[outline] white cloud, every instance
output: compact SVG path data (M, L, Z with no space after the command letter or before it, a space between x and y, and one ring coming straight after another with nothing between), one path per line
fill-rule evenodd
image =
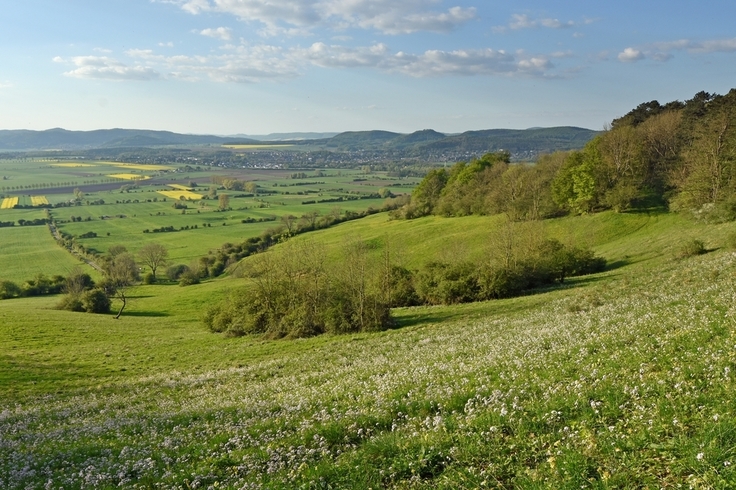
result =
M157 44L159 45L157 46L161 47L165 47L172 48L174 47L174 43L173 42L169 42L165 43L162 42Z
M70 64L75 67L64 75L77 78L119 80L153 80L162 78L191 81L209 80L226 83L254 83L267 80L282 80L297 77L310 67L337 69L354 69L358 68L403 74L411 77L488 76L552 78L557 70L551 59L572 56L566 52L559 52L548 55L534 55L523 52L510 53L503 50L485 49L455 50L428 50L421 53L397 52L382 43L358 47L316 42L307 47L287 48L265 44L255 45L228 45L228 49L215 54L193 56L183 55L167 56L148 49L132 49L125 51L125 63L113 58L104 56L80 56L69 59L54 58L55 62Z
M417 78L426 77L492 75L513 76L548 76L553 66L546 57L522 57L491 49L446 51L438 50L430 50L418 55L403 52L391 53L386 45L380 44L362 48L348 48L340 46L328 46L322 43L315 43L310 48L292 53L316 66L338 68L364 67L399 73Z
M159 2L173 4L192 14L197 14L208 11L230 14L245 22L257 22L266 26L261 32L265 35L296 35L305 34L313 27L325 27L340 31L350 28L356 28L374 30L387 34L403 34L421 31L438 32L449 32L476 17L476 9L455 6L443 11L436 11L432 9L441 0L234 0L158 0Z
M64 73L64 75L75 78L90 79L121 80L135 80L140 81L155 80L160 78L160 74L152 68L138 65L134 66L128 66L112 58L107 57L89 56L79 56L71 58L68 62L76 66L73 70ZM67 61L59 57L55 57L54 62L67 62Z
M526 14L513 14L508 24L505 26L496 27L495 30L503 32L508 29L514 30L527 29L533 29L541 27L555 29L563 29L576 27L578 24L573 21L561 21L555 18L543 18L535 19Z
M637 61L646 58L661 62L665 62L670 60L674 57L674 53L682 51L695 55L700 55L718 53L732 53L736 52L736 38L729 39L719 39L700 41L695 41L687 39L655 43L641 48L628 48L618 55L619 60L625 62Z
M729 52L736 52L736 37L731 39L711 40L698 43L693 43L693 45L690 49L691 52L700 53Z
M222 27L214 28L208 28L201 31L198 33L204 36L222 40L227 41L232 40L232 30L228 28Z
M5 81L0 81L0 90L3 90L11 88L14 86L11 82Z
M624 62L635 62L641 60L645 58L645 56L643 52L637 49L629 47L622 52L618 54L619 61Z
M290 56L294 59L306 60L314 65L322 67L345 68L365 67L380 68L387 68L390 64L390 54L387 46L383 44L378 44L368 47L352 48L336 45L328 45L318 42L306 49L295 49L291 51Z

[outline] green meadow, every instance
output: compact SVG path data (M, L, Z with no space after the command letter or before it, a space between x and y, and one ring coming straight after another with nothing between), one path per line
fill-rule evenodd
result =
M122 318L54 310L58 297L0 300L0 488L470 488L733 488L736 483L736 398L734 378L736 367L736 255L731 247L734 224L704 225L664 212L607 213L547 220L540 232L567 242L586 244L609 261L608 270L517 298L453 306L394 309L396 328L384 332L273 341L255 337L229 338L207 332L200 321L203 309L246 281L229 276L186 287L165 284L136 286ZM331 254L346 240L359 238L375 244L375 254L388 244L402 263L413 269L434 258L469 257L478 261L504 222L494 217L438 218L392 221L383 213L292 238L323 244ZM132 217L116 230L112 219L68 224L70 234L90 228L112 238L133 231ZM249 227L230 225L165 234L195 243L199 233ZM676 258L689 239L702 240L708 253L694 257ZM156 211L152 203L139 203L136 218ZM216 218L223 214L205 208L191 218ZM171 241L173 257L186 257ZM99 208L80 206L62 212Z

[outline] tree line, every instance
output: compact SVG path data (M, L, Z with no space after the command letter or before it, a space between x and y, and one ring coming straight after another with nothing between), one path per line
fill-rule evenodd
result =
M659 206L711 221L736 220L736 88L724 96L701 92L685 102L675 101L663 105L656 101L644 103L612 123L609 128L578 151L560 152L542 156L536 164L510 164L509 153L491 153L470 162L459 162L449 169L432 169L413 192L411 202L394 213L394 217L411 218L433 214L447 216L505 213L515 220L540 219L566 213L579 214L609 209L622 212L635 207Z

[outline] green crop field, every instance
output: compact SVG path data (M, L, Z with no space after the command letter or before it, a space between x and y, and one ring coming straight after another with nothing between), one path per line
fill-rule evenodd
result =
M7 280L21 283L22 281L33 278L39 274L50 276L58 274L65 276L74 268L85 266L82 262L71 255L57 244L50 234L48 227L44 226L30 226L6 228L0 228L0 280ZM40 217L41 213L37 211L30 213L26 211L22 214L26 216L31 215L35 218Z
M113 245L122 245L135 254L146 243L156 242L166 246L173 262L188 263L227 243L238 243L279 225L282 216L358 212L383 206L386 199L375 197L380 189L391 189L394 194L409 193L419 179L390 177L381 171L369 174L356 170L340 170L297 172L274 169L239 169L203 168L179 165L140 165L101 161L41 159L0 160L0 203L10 205L0 210L0 221L16 223L21 220L50 218L54 220L60 232L67 235L89 252L103 254ZM27 244L23 259L15 260L19 244L13 236L21 234L0 229L9 238L4 243L8 252L0 255L0 280L22 281L30 278L40 270L50 274L65 274L76 261L70 255L58 260L61 250L55 245L46 226L35 231L45 230L47 237L36 236ZM218 197L182 201L187 209L174 208L176 200L159 193L188 187L205 198L211 187L219 188L217 193L229 196L228 210L220 211ZM253 182L258 186L258 196L240 190L225 189L218 183L223 179ZM124 174L139 175L148 179L139 181L111 176ZM33 256L48 248L55 252L36 261ZM175 230L159 233L153 231L163 228ZM37 265L26 268L31 261ZM49 208L44 215L43 205Z
M398 328L384 332L275 341L252 337L228 338L206 332L200 321L201 311L243 281L226 277L183 288L173 285L137 286L122 318L54 310L55 297L0 300L0 488L558 488L732 488L736 483L736 322L736 254L729 247L735 225L703 225L669 213L607 213L546 221L544 232L561 240L584 241L609 260L610 269L600 274L572 279L560 286L518 298L454 306L403 308L394 311ZM348 238L386 239L411 268L439 256L478 254L503 223L497 217L424 218L408 222L391 221L381 214L294 238L319 242L332 249ZM703 240L708 254L676 260L676 252L688 238ZM199 230L169 234L183 240Z

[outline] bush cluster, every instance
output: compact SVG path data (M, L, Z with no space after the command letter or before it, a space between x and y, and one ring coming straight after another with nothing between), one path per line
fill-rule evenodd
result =
M368 251L374 244L355 240L344 247L342 259L328 266L322 247L306 242L287 242L281 248L256 255L240 265L238 271L248 278L250 284L207 310L202 320L209 330L229 335L264 334L272 338L309 336L324 333L342 333L379 330L391 325L390 307L464 303L516 296L536 287L564 282L565 278L599 272L605 268L606 261L589 250L565 245L554 239L546 239L510 253L508 262L488 259L481 263L466 260L453 262L431 261L415 272L391 262L387 243L382 256ZM169 269L170 278L183 277L189 270L181 266Z
M0 299L9 299L19 297L26 297L48 295L59 294L63 289L66 280L63 276L55 275L49 278L43 274L38 274L35 278L27 280L19 285L11 281L6 280L0 281Z
M57 309L79 312L100 313L109 313L111 308L111 301L108 294L104 289L104 285L96 285L90 276L79 269L75 269L64 280L63 290L66 294L61 299L57 305Z
M480 264L469 261L461 261L453 263L441 261L432 261L414 273L405 269L394 269L392 277L392 306L413 306L419 304L431 305L463 303L518 296L524 292L541 286L564 282L565 278L595 273L604 270L606 263L605 259L598 257L590 250L567 246L554 239L546 239L523 257L508 264Z
M336 264L327 265L322 247L309 243L295 244L291 242L281 249L260 254L253 258L246 273L250 281L249 286L232 294L226 300L212 306L206 312L203 319L205 325L213 332L222 332L228 335L263 334L271 338L312 336L323 333L343 333L380 330L391 326L390 306L385 288L381 287L382 271L370 262L363 242L352 243L346 246L343 260Z

